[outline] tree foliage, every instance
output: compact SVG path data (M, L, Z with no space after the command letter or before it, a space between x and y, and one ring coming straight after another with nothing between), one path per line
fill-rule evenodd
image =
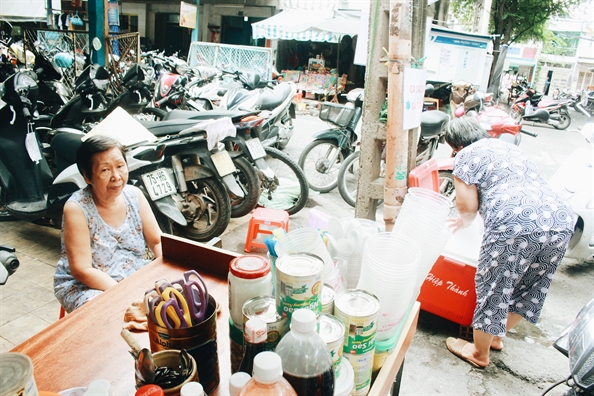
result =
M566 17L569 13L570 9L578 5L583 0L492 0L490 16L489 33L493 35L493 65L492 65L489 85L492 85L493 76L498 57L502 46L531 40L544 41L546 37L546 23L553 18ZM482 3L482 0L453 0L453 10L459 14L461 21L471 21L476 5Z

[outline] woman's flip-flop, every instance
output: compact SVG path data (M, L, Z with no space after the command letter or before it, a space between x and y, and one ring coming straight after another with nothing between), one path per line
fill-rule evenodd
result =
M465 361L471 365L476 368L483 369L486 367L481 365L470 359L462 355L462 349L468 342L462 339L454 338L449 336L446 340L446 345L449 351L456 356Z

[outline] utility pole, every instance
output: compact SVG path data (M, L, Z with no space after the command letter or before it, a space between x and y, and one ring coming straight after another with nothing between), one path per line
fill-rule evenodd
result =
M107 4L108 0L88 0L89 22L89 39L90 49L92 56L91 62L104 66L106 58L105 53L106 48L105 43L105 39L108 35L107 16ZM92 41L96 36L102 44L102 49L98 51L93 51Z
M390 17L388 68L388 105L386 139L386 173L384 189L384 219L386 231L391 231L401 208L407 189L408 159L408 131L404 130L403 117L404 110L403 101L404 70L410 67L412 38L412 0L391 0L390 4L389 19Z
M474 33L482 34L484 35L488 34L488 28L490 20L490 12L492 0L483 0L475 3L476 5L474 12L472 27Z

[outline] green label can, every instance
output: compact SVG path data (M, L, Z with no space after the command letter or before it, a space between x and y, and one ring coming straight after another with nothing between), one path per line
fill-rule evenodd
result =
M374 350L362 354L344 354L343 358L349 361L354 371L355 393L356 396L362 396L367 395L371 386L371 381L374 356Z
M342 359L345 328L343 323L337 318L328 314L322 313L319 318L318 325L318 333L327 345L332 357L334 370L336 376L340 376L340 370Z
M322 313L333 315L334 313L334 304L335 292L333 287L324 283L322 291Z
M312 254L304 253L298 253L279 257L276 261L276 303L277 311L281 316L290 320L292 314L295 310L304 308L312 310L318 317L322 309L322 273L324 266L324 262L319 257Z
M335 299L335 316L345 324L344 354L365 354L375 349L375 340L380 303L377 297L367 291L355 289L351 289L340 292Z

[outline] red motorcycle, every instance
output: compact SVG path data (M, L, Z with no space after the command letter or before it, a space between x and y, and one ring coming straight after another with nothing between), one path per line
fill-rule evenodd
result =
M531 121L535 123L547 124L552 126L557 129L563 130L568 128L571 123L571 117L568 110L568 101L556 101L542 100L543 95L538 93L532 88L528 88L516 99L512 105L510 114L515 120Z

